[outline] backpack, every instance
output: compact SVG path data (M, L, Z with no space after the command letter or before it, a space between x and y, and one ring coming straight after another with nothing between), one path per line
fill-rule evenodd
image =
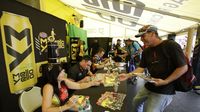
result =
M199 87L198 87L200 84L200 43L196 45L194 49L192 60L192 62L193 72L196 78L196 81L194 83L194 89L199 89Z
M193 82L195 78L195 76L193 74L193 70L191 64L189 63L189 59L185 57L186 61L187 59L188 70L181 76L176 80L175 81L175 90L177 91L186 92L192 90L193 86Z
M188 66L188 69L184 74L174 81L175 86L175 90L178 91L182 92L186 92L191 90L193 86L193 84L195 77L193 73L193 70L191 64L189 63L189 59L185 56L186 61ZM163 47L163 46L161 47L164 49L162 49L165 56L167 57L168 61L168 65L169 67L169 63L170 59L169 61L169 56L167 52ZM167 41L164 42L167 43Z
M143 51L143 47L138 41L134 40L133 39L133 44L134 42L138 44Z
M139 64L141 60L141 54L139 54L135 56L134 59L135 63ZM134 42L135 42L140 46L141 50L142 48L138 41L133 41L132 45L136 52L138 51L138 49L136 49L135 45L134 47ZM136 54L137 54L138 53L136 53Z

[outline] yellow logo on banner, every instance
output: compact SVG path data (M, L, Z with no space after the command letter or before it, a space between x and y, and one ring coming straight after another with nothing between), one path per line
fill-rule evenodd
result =
M5 65L7 73L8 80L11 93L15 93L26 88L33 86L37 81L36 68L34 52L34 45L33 41L32 26L30 22L28 17L23 16L3 11L3 14L0 21L2 37L3 49L5 61ZM5 75L7 74L2 74Z

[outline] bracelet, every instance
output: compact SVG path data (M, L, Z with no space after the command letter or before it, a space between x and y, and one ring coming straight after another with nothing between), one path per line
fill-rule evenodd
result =
M60 107L59 105L59 112L63 112L62 109L61 105Z

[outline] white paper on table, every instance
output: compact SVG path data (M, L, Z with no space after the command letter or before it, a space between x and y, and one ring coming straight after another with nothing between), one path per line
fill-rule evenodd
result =
M152 77L147 76L143 73L134 73L135 75L149 82L155 82L150 78Z

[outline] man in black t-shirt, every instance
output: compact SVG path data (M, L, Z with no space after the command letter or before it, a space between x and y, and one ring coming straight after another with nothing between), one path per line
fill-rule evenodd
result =
M76 64L70 68L68 70L67 78L75 82L83 83L92 81L92 77L95 75L90 71L91 64L92 64L90 56L86 55L82 57L81 61ZM71 89L68 90L69 94L73 94L75 90Z
M124 54L124 50L122 50L121 44L121 40L119 39L117 39L117 43L114 47L114 61L118 62L122 62L123 60L121 56L122 55Z
M70 68L69 68L68 72L68 76L67 77L72 80L76 82L86 82L90 81L91 78L89 77L94 75L90 72L91 63L92 65L91 58L88 56L83 56L82 60Z
M187 65L186 63L184 54L180 46L175 42L170 40L164 41L162 41L158 35L157 28L154 26L150 25L146 25L139 30L139 34L135 36L137 37L141 37L141 40L144 44L149 46L148 48L144 49L139 67L134 70L133 72L129 73L129 75L125 74L120 74L120 79L121 81L125 80L133 75L137 75L141 77L141 73L145 73L144 72L146 68L150 74L151 78L142 78L147 79L147 81L142 89L140 89L140 90L134 98L133 103L133 111L136 112L140 111L143 112L163 112L166 106L170 103L171 103L173 96L175 93L175 89L174 80L176 80L177 79L187 71ZM167 57L166 55L167 52Z

